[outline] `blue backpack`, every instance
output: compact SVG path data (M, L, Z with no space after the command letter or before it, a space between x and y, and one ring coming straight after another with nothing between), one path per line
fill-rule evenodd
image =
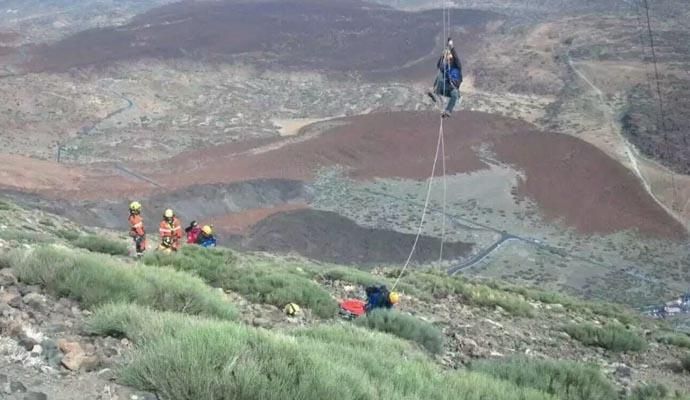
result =
M367 297L367 302L365 306L365 310L367 313L374 309L379 308L385 308L389 309L393 307L388 300L389 292L386 286L382 285L383 286L371 286L366 288L365 290Z
M199 245L204 248L215 247L217 242L214 236L206 236L200 235L199 240Z

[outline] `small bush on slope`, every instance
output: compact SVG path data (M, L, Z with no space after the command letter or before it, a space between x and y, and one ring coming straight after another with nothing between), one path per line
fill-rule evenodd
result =
M451 373L444 372L422 353L415 350L406 343L390 336L355 327L349 324L303 328L290 333L259 330L236 323L216 321L170 313L162 313L131 305L109 305L96 311L88 324L94 333L120 333L133 339L137 347L120 368L120 376L123 383L145 390L156 392L163 398L174 400L285 399L317 400L330 399L346 400L391 399L477 400L490 399L513 400L557 400L552 396L478 373L459 372Z
M24 230L23 229L7 228L9 229L0 230L0 238L7 240L15 240L21 243L31 244L42 243L47 243L51 241L50 237L43 233Z
M116 255L126 256L129 252L129 246L124 242L96 235L87 235L83 236L80 236L73 240L72 244L77 247L89 250L89 251L112 255L118 256Z
M443 338L442 334L437 328L430 324L408 315L403 314L399 312L388 310L375 310L368 314L355 320L358 325L394 335L417 343L433 354L441 353L443 344Z
M16 251L10 255L10 263L17 273L18 278L25 283L42 285L50 292L58 296L72 298L89 307L111 302L132 302L150 306L156 309L184 312L191 314L200 314L228 319L233 319L237 315L232 305L224 301L221 295L197 278L186 273L147 267L126 265L111 257L94 253L87 253L54 246L43 246L27 252Z
M222 282L228 278L231 268L237 262L237 258L231 251L219 248L211 249L205 249L198 246L183 246L181 250L174 254L168 254L160 252L149 252L144 258L143 262L148 265L161 266L173 266L175 269L197 274L210 284L214 286L220 286Z
M355 268L345 267L314 267L310 268L307 268L313 278L321 281L326 280L348 282L366 287L367 286L384 284L389 283L384 279L374 276L368 272L359 270Z
M629 396L629 400L662 400L667 398L668 393L668 389L664 386L660 384L651 384L640 387L636 387Z
M486 284L495 289L519 294L529 299L547 304L560 304L566 308L586 315L598 315L610 318L614 318L624 324L630 324L639 321L639 317L630 311L625 309L621 305L602 302L590 302L559 293L544 291L537 289L503 283L493 281Z
M77 232L73 230L67 229L59 229L54 232L56 236L64 239L68 241L73 241L77 240L80 236L81 235Z
M462 295L468 303L482 307L501 307L512 315L529 317L533 315L533 307L520 296L510 292L501 290L493 289L488 286L480 284L470 283L460 278L441 275L425 272L417 272L409 274L402 281L415 288L423 298L430 295L431 299L446 297L451 294Z
M606 380L598 368L569 362L536 360L523 358L515 358L507 361L501 360L482 361L473 364L470 369L512 382L519 386L533 388L550 394L561 400L609 400L617 398L616 393L611 383Z
M690 338L687 334L679 333L668 333L658 336L656 340L661 343L672 345L679 347L682 347L690 349Z
M326 290L305 276L292 269L286 269L277 264L267 265L249 259L250 262L240 262L226 250L212 250L200 249L190 246L182 250L179 254L170 256L154 255L145 257L144 262L151 265L171 266L177 269L196 273L211 285L234 291L243 295L252 301L272 304L281 307L288 303L293 302L310 309L317 315L324 318L333 317L337 311L338 305Z
M690 398L686 395L681 394L677 392L675 393L670 393L668 389L662 384L649 384L640 387L636 387L631 393L627 400L689 400Z
M615 352L630 351L639 351L643 350L647 347L647 343L641 337L619 325L614 324L602 326L598 326L591 324L585 323L583 324L570 324L563 327L563 330L575 339L586 345L601 347Z
M688 372L690 372L690 353L687 354L681 358L681 364L684 369Z

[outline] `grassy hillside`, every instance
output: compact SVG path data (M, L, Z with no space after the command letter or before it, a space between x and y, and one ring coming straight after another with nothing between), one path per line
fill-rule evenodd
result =
M40 286L52 300L71 299L89 311L83 322L89 336L125 338L133 343L117 367L117 382L156 394L162 399L387 399L512 399L521 400L688 399L688 346L690 336L666 331L664 325L641 317L619 306L584 301L554 293L502 283L450 278L434 270L410 271L401 278L402 301L395 311L377 313L351 322L337 317L338 299L362 297L364 284L393 282L400 270L388 267L368 272L349 267L317 263L305 259L187 247L175 255L149 254L140 262L124 254L128 243L124 237L107 232L84 234L80 228L53 216L3 203L0 268L15 274L21 284ZM31 233L42 240L17 239L12 232L22 231L23 221L47 221ZM297 302L304 311L294 318L279 312L287 302Z

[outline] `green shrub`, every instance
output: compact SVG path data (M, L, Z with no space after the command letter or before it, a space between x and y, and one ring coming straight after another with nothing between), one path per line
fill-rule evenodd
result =
M354 268L342 267L333 267L319 268L313 267L309 269L312 274L312 277L320 281L341 281L364 286L378 285L386 283L390 285L390 282L384 282L380 279L365 271L362 271Z
M0 200L0 211L5 211L10 210L12 209L12 205L6 201Z
M210 284L219 288L228 277L228 273L237 261L237 257L229 250L216 248L206 249L199 246L183 246L178 252L171 254L160 252L150 252L144 257L143 262L148 265L165 266L173 266L175 269L197 274Z
M31 231L23 229L7 228L9 229L0 229L0 238L7 240L15 240L21 243L32 244L43 243L47 243L51 241L51 239L48 235L38 232Z
M48 219L42 219L37 222L40 224L47 227L55 227L55 223L52 220Z
M598 326L591 324L570 324L563 327L563 330L575 339L586 345L601 347L615 352L628 351L640 351L645 349L647 344L643 339L634 333L617 324L613 324L602 326Z
M311 309L316 315L325 318L334 316L338 308L338 304L325 289L309 279L307 273L283 267L274 263L268 264L257 259L248 258L241 262L229 251L200 249L191 246L180 251L181 257L177 255L147 255L144 259L144 263L151 265L170 266L177 269L196 273L211 285L234 291L243 295L251 301L266 303L282 307L286 304L292 302Z
M135 306L118 305L97 309L88 326L108 327L104 332L121 332L134 340L136 348L118 370L122 383L156 393L162 398L179 400L282 399L320 400L327 399L350 400L398 399L471 400L493 399L510 400L557 400L552 396L478 373L466 372L445 372L426 356L405 342L390 336L345 324L303 328L291 333L259 330L241 324L188 317L171 313L161 313Z
M223 286L240 293L252 301L283 306L291 301L309 308L317 315L324 318L334 317L338 309L338 305L328 292L314 282L306 278L289 273L282 272L252 271L250 267L234 279L230 280Z
M466 285L463 295L468 299L470 303L487 307L501 307L512 315L529 317L534 315L533 307L523 299L511 293L495 290L483 285Z
M8 253L0 253L0 269L12 268L12 261Z
M649 384L644 386L634 388L630 396L629 395L629 400L662 400L667 398L668 394L668 389L664 385L658 384Z
M452 277L445 275L436 274L431 272L414 272L401 279L401 281L409 284L414 287L417 296L429 300L441 299L456 294L463 294L465 290L465 281L460 278Z
M89 251L113 255L118 255L125 256L129 254L129 247L127 243L96 235L85 235L73 240L72 243L77 247L89 250Z
M390 310L375 310L361 317L356 320L356 324L361 326L387 333L415 342L434 354L440 353L443 345L443 337L441 332L434 326L409 315Z
M610 382L606 380L598 368L593 366L578 364L572 362L540 360L521 358L514 358L507 360L493 360L476 362L471 365L471 370L484 373L488 375L514 383L519 386L532 388L548 393L561 400L609 400L617 398L616 391Z
M690 353L688 353L681 358L681 366L688 372L690 372Z
M224 301L221 295L206 285L199 279L186 273L142 266L132 266L124 264L111 257L95 253L85 253L55 246L43 246L27 252L15 251L11 256L11 263L21 281L30 284L39 284L55 295L75 299L87 307L91 307L110 302L130 302L149 305L155 309L177 311L192 314L201 314L229 319L234 318L236 313L232 306Z
M656 338L657 341L661 343L672 345L679 347L690 348L690 336L686 334L680 333L666 333Z
M547 304L558 304L562 305L566 308L587 315L597 315L616 319L623 324L632 324L640 319L630 311L625 309L619 305L603 302L594 302L584 301L564 294L552 292L531 288L492 281L486 284L495 289L519 294L530 300L537 301Z
M459 277L453 277L427 272L414 272L405 277L402 281L414 287L413 293L419 297L428 300L443 298L453 295L461 295L470 304L488 308L500 307L512 315L530 317L534 314L533 307L519 295L504 290L494 289L487 285L471 283Z
M64 229L60 229L55 231L55 235L68 241L74 241L80 237L80 233L74 230Z

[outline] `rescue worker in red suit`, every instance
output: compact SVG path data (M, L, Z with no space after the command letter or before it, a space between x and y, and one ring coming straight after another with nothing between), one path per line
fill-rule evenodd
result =
M161 245L159 246L159 250L176 251L181 247L182 229L180 221L171 209L167 209L164 213L164 217L159 226L159 232L161 239Z
M130 226L130 230L129 234L133 239L135 246L137 258L143 256L146 248L146 240L143 219L140 214L141 212L141 203L135 201L130 204L129 210L130 212L128 219Z

